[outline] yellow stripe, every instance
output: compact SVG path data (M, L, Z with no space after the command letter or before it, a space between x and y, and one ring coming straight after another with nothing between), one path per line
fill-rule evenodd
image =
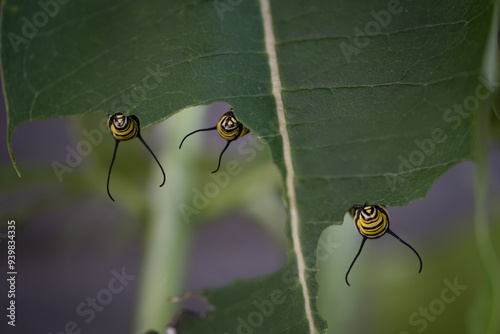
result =
M121 127L119 126L119 122L123 116L119 115L111 119L110 126L110 130L113 136L116 140L123 141L129 140L137 136L139 127L136 121L130 117L126 117L126 123Z
M366 215L361 208L356 210L354 220L359 233L368 238L376 238L380 237L385 234L389 226L389 221L387 212L383 206L373 206L369 207L365 207L365 211L369 211Z
M249 130L236 120L232 111L230 110L223 115L217 124L217 130L219 134L223 139L228 140L235 140L247 134Z

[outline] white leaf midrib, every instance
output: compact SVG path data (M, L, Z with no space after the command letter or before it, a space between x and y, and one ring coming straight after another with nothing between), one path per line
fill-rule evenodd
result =
M269 59L269 64L271 71L272 90L275 100L279 124L280 133L283 140L283 145L284 159L287 173L286 178L286 187L288 196L293 246L296 255L297 261L299 281L302 288L304 300L304 306L310 334L316 334L311 308L309 292L305 277L305 269L306 271L305 261L301 246L299 235L299 217L294 182L295 175L292 158L290 141L287 128L287 124L284 111L284 107L281 93L282 87L277 58L275 44L276 46L269 0L260 0L261 13L264 25L265 43L266 49Z

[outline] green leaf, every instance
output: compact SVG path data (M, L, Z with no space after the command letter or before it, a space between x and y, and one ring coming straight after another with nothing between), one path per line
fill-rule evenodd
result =
M136 114L144 127L159 122L188 107L222 101L232 105L239 120L268 145L285 184L284 195L289 209L288 262L280 272L257 281L239 282L206 294L216 309L205 320L186 324L186 333L236 332L239 318L247 321L256 309L255 303L272 300L274 291L282 291L287 301L273 304L273 312L259 324L259 333L323 333L327 327L316 306L318 295L316 252L319 236L328 225L340 222L350 206L367 202L399 206L424 197L436 179L457 163L473 157L479 104L491 97L492 87L484 87L483 63L495 10L493 0L443 1L310 1L261 0L233 1L124 1L104 2L91 0L83 2L47 2L55 5L49 11L34 1L4 1L2 17L2 69L8 112L8 145L14 130L22 122L96 112Z

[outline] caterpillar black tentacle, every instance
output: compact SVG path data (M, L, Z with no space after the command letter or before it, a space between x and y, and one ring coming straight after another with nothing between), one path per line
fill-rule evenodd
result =
M217 130L217 126L214 127L202 129L199 129L192 132L186 135L181 142L179 146L179 149L181 149L183 143L186 138L195 133L205 131Z
M216 130L221 137L227 141L226 145L220 154L217 169L210 173L214 173L218 171L220 167L221 163L222 156L232 142L240 138L249 133L249 129L244 126L244 125L235 119L232 107L230 110L223 114L216 126L208 128L196 130L186 135L181 142L179 146L179 150L181 148L184 141L187 137L197 132L206 131Z
M210 173L215 173L219 170L221 162L222 156L229 146L232 141L227 141L227 142L224 148L220 154L218 162L218 166L217 166L216 170L215 170Z
M113 166L116 155L117 149L120 141L119 140L115 140L115 145L112 159L108 173L107 182L107 192L112 201L115 201L113 197L111 195L109 189L109 184L112 167Z
M161 187L165 184L166 180L166 177L163 169L160 163L155 155L151 149L143 139L139 132L137 136L137 137L143 144L151 154L156 162L160 168L163 176L163 180L159 187Z
M421 258L417 251L410 245L398 236L393 232L390 230L388 230L387 233L388 233L394 237L402 243L406 245L408 247L415 253L419 260L420 265L419 269L419 273L421 273L423 265L422 262Z
M390 230L389 226L390 224L389 215L384 205L369 205L366 203L363 205L356 205L351 208L350 212L353 217L356 228L363 238L361 245L357 254L351 264L344 279L349 287L348 276L353 266L360 254L367 239L375 239L380 237L387 233L388 233L407 246L417 255L420 265L419 274L422 269L422 261L420 256L415 249Z
M159 187L161 187L165 184L166 176L162 166L151 149L143 139L140 133L140 120L134 115L126 116L121 113L117 113L113 115L109 115L108 122L108 127L112 135L115 139L115 146L112 159L108 173L107 186L107 191L110 198L114 201L114 199L111 195L109 189L109 184L111 172L114 162L119 143L122 141L126 141L137 137L151 154L160 168L163 176L163 180Z
M357 253L348 270L345 277L345 280L348 286L350 286L349 282L348 281L348 277L349 273L351 270L353 266L360 254L362 250L367 239L366 237L363 237L360 247Z

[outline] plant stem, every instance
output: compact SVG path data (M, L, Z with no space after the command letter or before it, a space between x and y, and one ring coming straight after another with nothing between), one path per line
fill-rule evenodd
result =
M488 219L488 203L487 199L488 189L488 164L487 160L488 146L488 133L489 105L485 105L479 112L478 123L477 145L476 149L475 186L475 232L477 247L491 290L491 312L487 326L486 334L495 334L500 333L500 319L498 316L500 313L500 264L498 260L491 240L491 236Z
M191 205L191 190L196 180L196 172L197 161L201 151L201 141L192 141L179 152L178 145L187 130L201 127L200 107L198 110L191 110L182 113L182 117L172 116L167 122L155 127L158 134L158 142L157 147L163 147L158 158L163 165L167 178L166 183L162 188L158 188L158 183L160 179L158 167L155 163L152 164L151 187L148 193L150 208L150 216L147 234L145 240L143 259L134 329L134 333L143 333L152 329L160 333L164 333L166 327L175 314L178 305L168 302L169 297L179 296L183 281L188 245L190 237L190 226L183 218L178 206L182 204Z

